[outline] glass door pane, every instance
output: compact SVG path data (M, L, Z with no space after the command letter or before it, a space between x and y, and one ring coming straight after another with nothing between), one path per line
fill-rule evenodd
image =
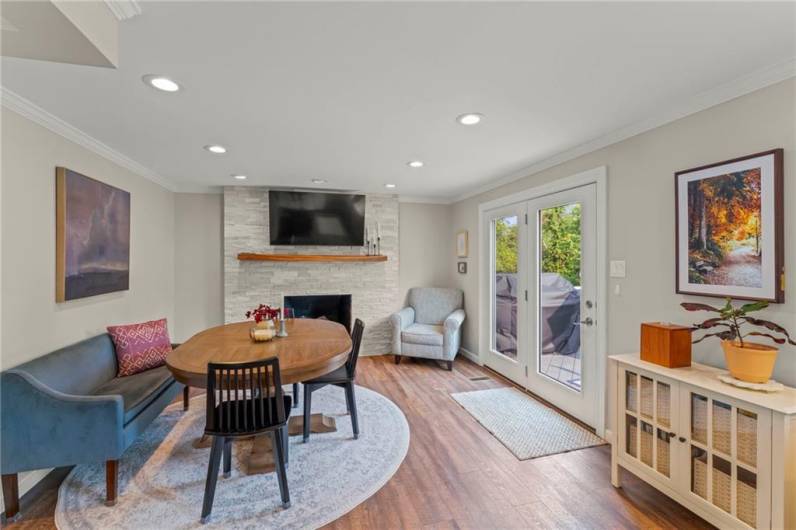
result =
M707 446L707 398L697 394L691 394L691 439Z
M707 479L708 473L707 460L708 456L706 451L697 447L692 445L691 448L691 491L701 497L707 500Z
M731 405L726 404L719 401L713 400L712 403L713 407L712 418L712 435L713 449L721 452L725 455L731 455Z
M662 382L657 382L657 397L656 401L657 415L657 420L660 425L666 428L670 428L671 396L671 392L670 385Z
M574 202L568 204L540 209L538 215L539 264L538 327L539 331L538 366L539 373L579 393L582 387L581 374L581 336L580 327L581 287L581 203Z
M732 465L726 460L715 455L712 456L713 467L712 472L712 503L728 513L731 513L731 496L732 474Z
M667 477L670 477L670 440L673 436L671 434L658 428L657 433L657 455L656 470Z
M518 332L518 295L519 233L518 216L510 215L495 219L492 224L494 247L494 254L493 301L495 310L492 334L492 346L495 351L513 360L517 358L518 346L517 342Z
M743 463L753 467L757 466L757 416L754 412L750 412L739 408L737 410L737 459Z
M736 499L736 509L737 517L750 526L755 527L757 523L757 485L756 474L737 466Z

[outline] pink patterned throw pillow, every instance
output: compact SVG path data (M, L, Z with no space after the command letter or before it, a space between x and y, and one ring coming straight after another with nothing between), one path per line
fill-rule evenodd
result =
M172 350L168 332L166 318L137 324L114 326L106 327L114 343L118 362L118 376L122 377L136 374L165 364L166 355Z

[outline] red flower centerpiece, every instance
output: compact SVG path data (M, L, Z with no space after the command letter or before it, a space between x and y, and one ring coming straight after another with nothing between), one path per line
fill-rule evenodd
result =
M272 308L267 305L260 304L258 307L245 313L246 318L253 318L256 323L259 324L265 321L272 321L280 316L280 308Z
M280 309L271 307L267 305L260 304L258 307L245 313L246 318L253 318L256 323L254 328L250 331L251 338L256 341L266 341L271 340L276 333L274 321L280 314Z

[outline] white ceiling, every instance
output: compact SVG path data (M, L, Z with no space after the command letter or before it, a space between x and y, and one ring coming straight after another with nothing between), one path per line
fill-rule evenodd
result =
M397 193L432 198L455 198L556 154L635 123L761 69L793 59L796 48L794 3L384 3L144 2L141 15L121 23L119 69L107 69L2 57L2 85L186 190L240 183L230 178L231 173L247 173L247 185L318 187L310 179L326 178L328 188L384 192L384 183L397 183ZM140 82L144 74L170 75L186 88L177 94L160 93ZM454 121L458 114L472 111L486 115L481 125L465 128ZM201 147L216 142L229 147L227 155L210 155ZM410 169L405 163L416 158L425 161L423 169Z

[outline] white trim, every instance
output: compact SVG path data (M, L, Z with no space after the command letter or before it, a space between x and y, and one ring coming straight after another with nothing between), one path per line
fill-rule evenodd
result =
M401 203L424 203L431 204L448 205L452 204L452 200L444 198L432 197L415 196L399 195L398 200Z
M478 251L478 258L483 270L489 271L489 245L484 244L486 236L485 223L485 212L492 209L537 198L546 195L593 183L596 185L597 223L597 255L596 260L597 274L595 319L597 323L596 332L597 379L599 383L597 390L597 398L600 404L597 411L595 428L598 436L604 437L606 426L606 395L608 343L607 339L608 319L608 269L607 265L608 231L607 217L608 207L608 175L606 166L601 166L580 173L479 204ZM487 274L480 274L478 302L479 310L484 309L491 302L487 300L489 291ZM489 333L489 312L479 311L478 335L478 344L480 345L485 333Z
M132 172L153 182L173 192L178 191L175 183L133 160L91 136L8 89L0 85L0 103L5 107L65 138Z
M518 171L478 187L453 198L451 202L459 202L521 179L640 134L717 105L796 76L796 57L783 62L767 67L704 92L697 94L685 101L675 105L648 118L609 133L535 163Z
M177 193L192 194L223 194L225 185L209 185L185 183L180 183L176 191ZM228 186L238 186L238 185L230 183Z
M461 346L458 353L472 362L480 366L483 366L483 363L478 355L462 347Z
M600 166L571 176L562 178L530 188L526 189L485 202L478 204L479 216L485 211L537 198L551 194L582 186L587 184L596 183L606 178L607 172L606 166Z
M135 0L104 0L107 6L113 14L119 21L123 21L141 14L142 9L139 3Z

